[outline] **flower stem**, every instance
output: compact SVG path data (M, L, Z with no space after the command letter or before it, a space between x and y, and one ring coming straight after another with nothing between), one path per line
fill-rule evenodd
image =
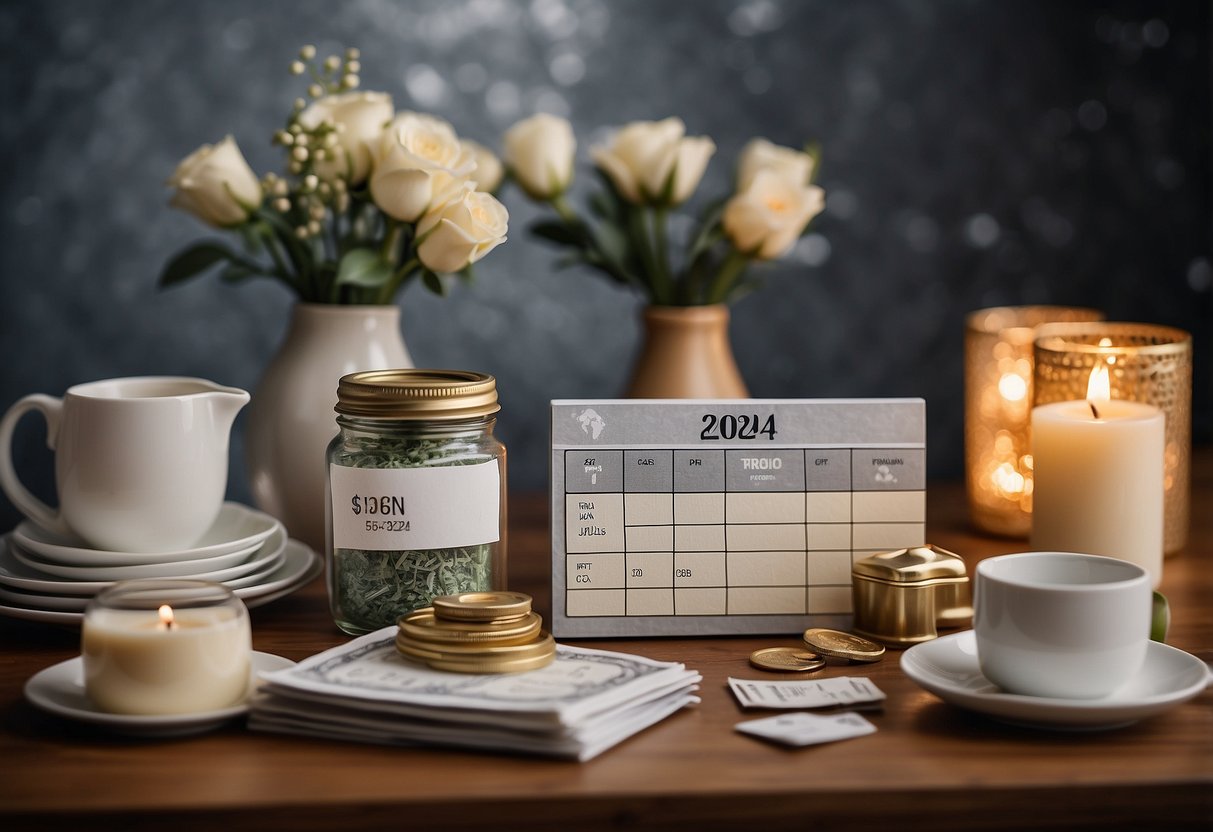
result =
M400 222L394 219L389 219L380 252L381 259L390 263L393 259L393 254L398 244L402 228Z
M549 201L555 211L566 224L573 225L580 225L581 221L579 217L569 204L562 193L552 197Z
M666 289L661 268L649 239L645 208L629 208L627 213L629 234L633 246L638 254L644 269L651 302L657 305L667 305Z
M416 270L420 263L418 257L413 257L397 269L383 287L377 301L382 304L390 304L394 296L407 278Z
M652 221L654 241L654 258L657 268L655 280L660 282L662 294L668 302L673 301L670 271L667 232L667 220L668 210L664 207L656 207L653 212Z
M736 286L737 281L749 263L750 258L742 252L732 249L725 258L709 288L706 299L707 303L712 304L727 302L728 297Z

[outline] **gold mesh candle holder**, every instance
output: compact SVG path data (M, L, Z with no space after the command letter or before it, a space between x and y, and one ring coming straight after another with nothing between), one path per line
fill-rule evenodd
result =
M1085 400L1091 372L1098 363L1108 366L1112 398L1147 403L1159 408L1165 413L1164 492L1164 552L1171 555L1184 547L1188 535L1191 438L1192 368L1192 343L1190 334L1177 328L1139 323L1060 323L1039 327L1036 338L1033 406L1059 401Z
M1013 537L1027 537L1030 530L1032 483L1029 431L1033 375L1033 347L1037 327L1052 322L1101 321L1104 314L1094 309L1043 305L1039 306L999 307L978 310L967 316L965 343L965 466L970 520L978 530Z

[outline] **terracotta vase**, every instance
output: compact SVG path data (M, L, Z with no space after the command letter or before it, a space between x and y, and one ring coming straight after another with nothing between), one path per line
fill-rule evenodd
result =
M246 457L254 502L261 509L281 520L291 536L322 552L325 547L325 450L337 431L334 409L338 382L342 375L363 370L413 367L400 330L400 308L394 305L378 306L308 304L295 305L286 335L253 395L249 410L246 439Z
M645 339L626 393L630 398L747 398L749 394L734 359L728 335L729 309L725 304L702 306L678 307L649 306L643 312Z

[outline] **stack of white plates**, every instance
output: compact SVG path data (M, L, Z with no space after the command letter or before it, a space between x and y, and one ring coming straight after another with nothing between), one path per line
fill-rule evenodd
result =
M93 549L85 543L46 530L27 520L0 539L0 614L30 620L59 623L78 623L90 598L116 581L141 578L192 578L222 582L250 607L261 605L296 590L314 578L321 569L321 558L303 543L288 538L284 528L276 518L230 501L224 504L214 524L193 548L169 552L133 553Z

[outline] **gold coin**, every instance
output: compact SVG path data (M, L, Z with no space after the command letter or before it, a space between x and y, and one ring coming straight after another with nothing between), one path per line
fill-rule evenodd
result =
M549 654L526 659L512 660L496 662L472 663L442 659L426 662L432 669L454 672L474 674L490 674L523 672L538 669L546 666L554 661L556 654L554 650Z
M474 644L438 644L431 642L418 642L399 632L396 638L397 647L402 651L415 651L420 654L430 654L445 658L500 660L538 655L555 648L555 643L550 635L542 630L539 636L524 643L499 645L478 643Z
M421 647L402 639L398 635L395 644L397 651L404 655L420 660L425 661L432 659L441 659L443 655L434 650Z
M882 645L862 637L840 631L822 628L812 628L805 631L803 638L806 645L817 654L827 657L844 658L858 662L876 662L883 656L886 648Z
M434 612L438 618L447 619L479 621L503 621L522 618L532 611L532 598L528 595L517 592L497 591L493 592L470 592L437 597L432 600Z
M756 667L767 670L786 672L809 672L819 670L825 666L826 662L816 654L794 647L774 647L761 649L753 652L749 659L750 663Z
M437 619L429 610L420 610L400 617L398 622L399 630L411 640L431 644L470 644L474 643L497 644L524 643L533 639L541 631L542 619L538 614L530 613L513 623L448 621Z

